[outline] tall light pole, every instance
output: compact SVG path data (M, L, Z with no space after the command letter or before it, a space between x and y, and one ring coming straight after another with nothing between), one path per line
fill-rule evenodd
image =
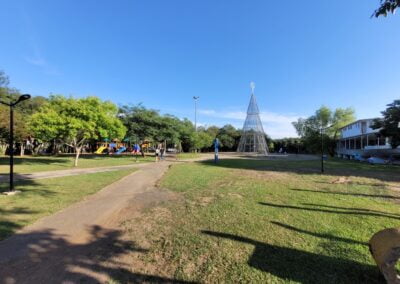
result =
M324 172L324 143L323 136L324 130L325 130L333 126L333 125L328 126L326 127L322 127L322 123L321 125L320 131L321 145L321 174L325 173Z
M9 179L10 189L9 187L9 192L13 193L14 191L14 178L13 174L14 174L13 170L14 162L14 146L13 148L14 142L14 131L13 127L14 121L14 107L19 103L25 100L30 99L31 95L27 94L24 94L19 97L17 101L13 102L5 103L7 102L0 101L0 105L1 104L8 106L10 111L10 128L9 145L10 157L9 162L10 168Z
M197 100L201 97L197 96L193 96L193 97L195 104L195 130L197 133Z

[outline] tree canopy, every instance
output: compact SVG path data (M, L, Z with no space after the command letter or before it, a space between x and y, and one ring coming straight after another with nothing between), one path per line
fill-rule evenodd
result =
M75 166L77 166L79 156L83 146L89 139L101 139L105 138L116 139L121 139L125 137L126 130L121 121L117 118L118 110L117 106L110 102L104 102L96 97L89 97L77 99L64 97L59 95L49 97L48 102L43 105L38 112L32 115L32 119L29 125L35 136L37 138L47 141L55 139L60 141L74 148L76 153Z
M390 13L394 14L397 8L400 7L400 0L381 0L379 8L374 11L373 16L377 17L381 16L385 16L386 17L388 13Z
M323 134L330 154L333 155L335 150L335 144L340 128L356 120L353 108L338 108L334 111L325 106L321 106L315 113L315 114L307 118L299 118L297 122L292 122L298 134L302 139L307 151L314 153L319 152L321 148L320 135L320 131L323 130Z
M383 118L374 119L374 123L371 127L374 129L380 129L380 134L386 137L390 137L391 144L392 148L397 148L400 144L400 100L395 100L394 102L387 105L387 109L382 112Z

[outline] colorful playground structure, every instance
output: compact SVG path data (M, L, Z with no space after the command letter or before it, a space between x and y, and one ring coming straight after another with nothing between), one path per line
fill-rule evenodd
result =
M110 154L114 154L118 155L123 153L129 151L133 145L128 144L130 143L116 141L110 142L107 141L103 142L98 142L97 145L97 150L93 153L98 154L106 154L104 153ZM139 144L141 149L145 152L151 151L152 147L152 144L148 141L143 141L143 142Z
M117 154L117 155L121 154L127 150L126 143L116 142L100 142L102 143L97 143L98 147L96 151L95 150L95 154L101 154L105 153L112 154Z

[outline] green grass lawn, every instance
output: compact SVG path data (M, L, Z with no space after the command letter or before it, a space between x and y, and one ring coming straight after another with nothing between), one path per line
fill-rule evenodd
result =
M391 189L400 189L400 167L374 166L339 160L331 160L326 163L326 175L319 175L319 161L271 161L239 160L223 160L216 166L209 162L174 165L160 183L160 187L174 191L178 197L176 201L167 203L124 225L131 238L149 248L149 252L138 258L144 268L142 272L159 274L177 279L203 282L256 283L296 282L301 283L379 283L383 281L370 255L367 243L372 235L383 228L400 226L400 192ZM340 177L346 177L345 181L338 181Z
M176 156L177 159L181 160L192 159L196 159L200 157L202 155L198 153L178 153Z
M14 171L18 173L28 173L44 171L61 170L69 169L73 168L74 160L74 156L68 155L63 156L33 156L15 157L15 164ZM127 165L135 163L135 158L131 155L116 155L112 156L104 155L82 155L79 159L78 168L106 167L110 166ZM0 156L0 173L9 173L9 156ZM138 162L153 162L154 158L150 156L144 157L146 158L138 157Z
M64 208L73 203L83 199L86 196L94 193L106 186L133 172L133 169L117 171L89 174L59 178L17 182L15 189L23 192L14 196L0 195L0 240L5 238L24 226L32 223L42 217L50 215ZM8 189L8 184L4 183L0 185L0 192Z

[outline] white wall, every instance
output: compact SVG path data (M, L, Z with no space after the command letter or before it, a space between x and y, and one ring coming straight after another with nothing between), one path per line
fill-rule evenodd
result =
M364 121L359 121L357 122L356 122L347 126L341 130L341 138L347 138L356 136L360 136L362 133L362 122ZM366 131L364 134L376 133L380 130L379 129L373 130L375 129L370 128L370 126L373 122L373 120L372 119L365 121L367 122L367 126Z

